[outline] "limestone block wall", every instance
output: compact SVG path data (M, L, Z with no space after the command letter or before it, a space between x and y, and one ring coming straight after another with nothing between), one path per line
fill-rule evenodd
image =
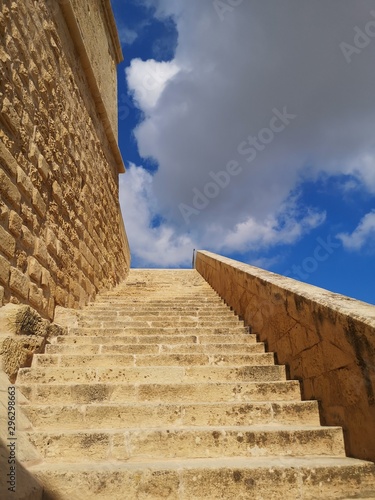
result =
M109 120L116 137L118 132L117 93L117 77L116 66L114 63L114 56L119 63L122 59L121 47L117 39L117 32L110 5L110 0L91 0L87 1L77 0L71 0L71 2L62 2L63 10L67 11L68 6L70 3L73 12L78 24L92 69L97 83L100 96L107 111ZM107 57L111 53L113 57Z
M269 351L275 351L278 363L287 365L292 379L300 379L304 399L318 399L321 403L322 424L343 426L347 455L354 457L375 461L375 306L371 305L309 285L251 266L207 252L199 251L196 258L196 269L245 322L261 341L265 342Z
M118 200L118 173L124 168L117 144L117 130L113 130L117 121L115 68L121 54L118 50L115 33L109 27L108 3L97 0L79 3L90 8L99 28L96 44L104 43L107 52L100 55L104 70L100 73L98 60L90 59L94 40L85 35L84 11L74 11L74 4L67 0L22 1L2 0L0 9L0 306L9 302L29 304L44 317L52 319L56 305L78 309L94 297L98 291L114 286L126 277L131 261ZM108 73L108 79L98 83L99 75Z

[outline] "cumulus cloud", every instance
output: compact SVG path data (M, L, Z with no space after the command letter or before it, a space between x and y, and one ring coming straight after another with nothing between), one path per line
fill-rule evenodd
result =
M342 50L342 42L355 44L356 26L363 29L373 20L374 0L333 0L329 2L305 0L247 0L218 14L214 2L197 0L147 0L147 5L155 7L158 17L174 18L179 36L174 60L168 63L134 60L127 73L128 83L145 116L135 132L140 154L155 159L160 167L152 179L152 195L169 231L169 242L176 241L176 249L186 237L198 246L209 246L218 251L228 249L245 252L259 245L266 248L280 243L291 244L324 221L325 215L298 200L291 204L291 194L303 180L344 174L352 176L366 191L375 192L373 124L375 120L374 56L375 52L375 36L366 46L352 54L350 65ZM231 160L238 163L242 170L202 209L196 209L193 202L196 191L203 192L212 172L224 171ZM268 132L275 108L281 111L285 108L296 117L281 131L272 136ZM241 145L246 141L255 145L256 157L250 161ZM187 224L179 208L182 203L196 210Z
M296 209L288 203L285 207L283 206L276 215L272 215L261 221L257 221L254 217L250 217L244 222L237 224L233 230L228 232L225 238L222 248L229 251L243 251L260 249L269 247L278 244L290 244L294 243L302 236L311 230L321 225L326 220L326 213L322 213L310 211L298 220L298 216L294 213Z
M375 194L375 155L371 154L365 154L358 157L356 162L352 166L352 170L356 175L368 189L371 193Z
M362 219L359 224L356 228L351 234L345 233L341 233L337 235L337 238L341 240L345 248L352 251L358 251L362 249L371 242L372 246L375 241L375 210L373 210L365 215Z
M146 113L150 112L156 105L160 97L168 82L178 73L179 69L178 65L173 62L160 62L153 60L143 61L140 59L133 59L130 66L126 70L126 74L129 88L131 93L133 93L134 99L141 109Z
M130 163L126 175L120 178L121 196L120 200L122 211L125 215L126 229L133 256L133 266L173 266L188 265L192 258L193 244L189 237L177 234L174 228L165 223L155 225L155 219L158 215L158 209L153 191L153 176L143 168Z
M297 202L295 197L291 197L280 209L275 216L270 217L261 223L251 217L244 222L236 225L232 231L227 231L218 223L208 224L203 234L193 229L188 232L181 232L166 220L159 220L160 211L154 191L154 181L155 177L142 167L130 163L126 175L120 178L121 195L120 199L122 211L125 216L127 233L135 260L132 265L145 266L157 266L174 267L190 265L194 248L203 248L221 252L244 251L267 248L271 245L295 243L303 234L325 222L325 213L308 210L303 214L297 215Z

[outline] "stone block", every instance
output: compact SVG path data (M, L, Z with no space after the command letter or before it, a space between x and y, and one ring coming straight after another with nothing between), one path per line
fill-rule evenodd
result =
M55 294L56 289L56 285L53 279L49 270L43 268L42 270L41 287L44 289L48 289L50 294L50 295L54 296Z
M66 307L68 294L66 290L65 290L59 286L57 288L56 286L55 298L56 304L62 307Z
M24 273L17 269L12 267L10 271L9 287L14 293L24 299L28 299L29 289L29 278Z
M22 203L21 201L21 209L20 214L23 219L23 223L28 226L30 230L34 231L34 220L36 216L33 210L29 205L28 203Z
M10 335L45 336L48 323L47 321L42 319L38 313L32 308L26 305L7 304L7 305L0 309L0 335Z
M47 315L50 320L53 320L54 316L55 308L55 301L53 297L49 297L46 311Z
M4 166L4 167L11 175L15 176L17 172L17 162L11 153L2 141L0 141L0 164Z
M0 307L2 307L4 302L4 298L5 292L4 287L0 286Z
M42 274L42 268L41 264L32 256L28 258L28 274L35 282L39 284L41 280Z
M38 310L42 309L44 295L43 297L43 290L40 288L34 283L30 283L29 288L29 300L31 305L33 306Z
M25 173L22 168L18 166L17 169L17 181L18 189L23 193L26 198L29 202L32 198L33 190L33 185L30 179Z
M63 204L64 197L60 186L57 181L54 181L52 187L52 191L53 197L58 204L61 205Z
M18 251L16 252L17 256L17 259L16 264L18 269L22 271L23 273L26 271L27 267L27 254L23 251Z
M39 262L43 264L47 267L48 265L48 253L47 248L44 241L42 239L38 238L35 242L35 247L34 254L35 258L37 258Z
M2 340L0 347L0 353L2 360L2 368L8 376L11 382L15 382L19 368L31 366L32 359L34 354L43 352L47 338L41 337L20 336L18 337L8 337Z
M53 255L57 256L58 254L58 241L56 236L54 232L49 228L48 228L46 232L46 242L47 248Z
M38 163L40 152L38 147L36 143L32 140L30 140L29 147L29 152L28 157L31 162L36 166Z
M22 219L16 212L12 211L10 212L9 221L9 229L12 234L17 237L21 235L22 229Z
M4 171L0 170L0 191L1 197L9 202L13 207L17 209L20 204L21 196L16 186Z
M21 236L21 241L24 248L30 250L34 248L35 237L34 236L28 228L28 227L23 225L22 227Z
M40 217L44 218L46 214L46 210L47 210L46 204L43 199L39 192L36 188L33 188L32 197L32 202L33 206Z
M10 102L8 98L4 98L2 104L0 111L3 120L7 125L13 134L17 134L21 127L21 122L20 118L17 113L14 105Z
M0 282L4 284L4 285L8 285L9 279L10 269L10 265L9 261L2 256L0 254Z
M41 155L39 155L38 162L38 169L43 179L43 180L47 180L49 175L50 170L47 162L43 156Z
M6 227L8 226L9 216L10 211L8 207L4 204L2 204L4 203L0 204L0 225L4 226L2 227Z
M69 294L67 296L67 307L73 309L77 308L77 306L78 304L73 295Z
M13 258L15 254L16 242L14 237L10 234L1 226L0 227L0 251L4 253L7 257L12 258Z

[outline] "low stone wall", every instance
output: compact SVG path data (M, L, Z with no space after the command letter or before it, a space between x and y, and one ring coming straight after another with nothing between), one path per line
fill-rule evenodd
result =
M323 425L337 425L343 427L347 454L353 457L375 461L375 306L371 305L306 284L251 266L207 252L199 251L196 258L196 269L235 312L266 345L268 350L275 352L278 363L288 365L291 379L300 379L304 399L318 399L321 404L321 420Z

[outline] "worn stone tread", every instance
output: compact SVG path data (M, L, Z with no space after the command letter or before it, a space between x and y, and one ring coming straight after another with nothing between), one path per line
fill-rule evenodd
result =
M188 452L190 458L218 457L243 456L254 457L265 456L304 456L315 455L344 457L342 429L338 427L258 425L258 426L216 426L195 427L181 426L176 429L148 427L146 430L137 428L104 430L100 429L92 429L84 431L29 432L30 442L42 453L43 458L50 460L69 459L77 462L108 459L129 460L145 457L159 459L185 457Z
M46 485L46 493L59 488L60 500L81 500L90 496L101 500L148 499L201 500L232 499L277 500L283 497L287 499L320 500L342 500L350 498L375 498L375 487L372 481L375 471L374 464L349 458L311 456L307 457L237 457L208 459L183 459L130 462L109 461L87 464L40 464L30 468L34 475ZM52 500L53 496L47 498Z
M285 367L276 365L256 366L249 366L245 365L241 367L235 366L170 366L164 367L160 366L108 368L103 367L95 368L90 367L84 368L61 368L57 367L35 368L20 368L17 379L19 383L39 382L50 383L69 382L93 382L120 381L127 382L152 381L156 383L170 382L172 379L176 382L208 382L275 381L286 380Z
M35 355L33 358L32 367L47 367L51 366L62 367L109 366L113 367L132 366L136 367L145 366L231 366L235 364L238 366L250 365L265 366L274 364L274 355L271 353L231 354L187 353L173 353L164 352L155 354L125 354L103 353L90 355L72 354L45 354Z
M109 383L73 384L69 383L49 385L45 384L38 384L18 385L18 389L27 397L29 402L36 402L40 404L61 402L68 404L78 404L100 402L127 401L127 403L144 401L164 403L179 401L180 402L247 402L300 401L300 385L298 381L283 381L279 382L205 383L188 384L184 383L178 384L143 384Z
M195 353L218 354L237 354L260 353L265 353L265 344L260 342L259 343L237 344L238 343L228 344L199 344L195 343L177 344L118 344L114 343L109 345L105 344L80 344L79 347L75 344L48 344L44 353L49 354L103 354L110 353L117 354L121 353L126 354L141 354L145 353L150 354L173 353L178 354Z
M24 406L23 410L35 429L40 429L47 425L49 429L76 429L81 427L85 429L98 428L106 429L119 426L126 428L137 426L141 428L158 426L175 427L187 425L199 427L207 425L218 426L268 424L274 424L293 425L303 421L305 425L320 425L317 402L313 401L265 402L237 402L229 403L225 402L167 403L150 402L144 403L92 403L75 405L61 404L50 405L34 403Z
M188 333L184 335L179 334L175 335L171 333L166 335L160 334L150 333L142 335L124 335L124 331L118 331L115 339L110 335L102 335L106 332L101 331L98 335L91 336L89 331L87 335L70 335L57 337L54 341L55 344L67 344L71 345L76 344L112 344L116 345L120 344L169 344L173 343L196 344L226 343L230 344L234 343L239 344L252 344L256 343L256 335L246 333L238 334L232 333L212 334L203 334L200 332L194 334Z
M91 327L69 328L69 335L84 335L93 336L97 335L101 336L106 335L110 336L119 335L190 335L228 335L241 334L245 335L249 333L248 328L243 326L224 326L221 324L217 324L209 326L201 327L199 325L191 326L168 326L162 327L161 325L157 326L130 324L120 327L116 324L118 326L111 327L103 322L103 326L97 327Z

